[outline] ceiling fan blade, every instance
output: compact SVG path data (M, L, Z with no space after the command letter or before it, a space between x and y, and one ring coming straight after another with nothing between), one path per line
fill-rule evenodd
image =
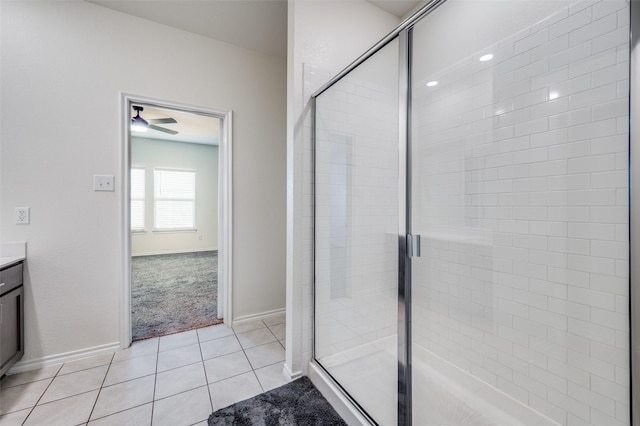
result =
M173 135L179 134L178 133L178 132L173 130L167 129L162 127L156 126L152 124L150 124L149 123L148 128L151 129L167 133Z
M147 121L151 124L174 124L178 122L175 119L171 118L161 118L159 119L148 119Z

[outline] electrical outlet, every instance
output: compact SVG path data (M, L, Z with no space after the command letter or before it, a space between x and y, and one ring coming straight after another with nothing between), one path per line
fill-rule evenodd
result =
M201 235L199 235L198 238L198 240L203 240L203 236Z
M94 191L110 191L110 192L114 191L114 175L94 175Z
M16 224L29 224L30 222L30 209L27 207L17 207L15 210L16 220Z

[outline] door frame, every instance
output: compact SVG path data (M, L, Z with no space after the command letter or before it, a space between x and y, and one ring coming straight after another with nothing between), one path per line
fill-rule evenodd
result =
M121 93L121 130L122 134L120 179L121 185L122 261L122 284L120 294L120 345L122 349L129 347L132 341L131 296L131 258L130 197L131 139L130 122L132 117L131 112L131 105L137 103L219 118L221 121L218 162L218 298L217 302L218 316L223 318L225 324L231 325L232 316L232 268L233 226L232 202L233 198L232 185L232 111L214 109L177 103L133 94Z

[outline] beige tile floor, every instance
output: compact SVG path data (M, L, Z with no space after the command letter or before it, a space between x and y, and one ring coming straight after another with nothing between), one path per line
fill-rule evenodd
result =
M8 376L0 381L0 426L26 425L70 426L81 425L97 426L112 425L122 426L165 425L206 425L206 420L212 411L285 384L288 380L283 373L285 326L285 319L284 315L264 320L248 322L231 329L223 325L218 325L134 343L129 349Z

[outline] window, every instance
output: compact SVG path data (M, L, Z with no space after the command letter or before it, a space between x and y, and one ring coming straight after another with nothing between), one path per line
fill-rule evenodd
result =
M138 231L139 232L145 230L145 174L146 170L143 168L131 168L131 230L134 232Z
M188 230L195 229L195 171L187 171L154 169L154 190L155 230Z

